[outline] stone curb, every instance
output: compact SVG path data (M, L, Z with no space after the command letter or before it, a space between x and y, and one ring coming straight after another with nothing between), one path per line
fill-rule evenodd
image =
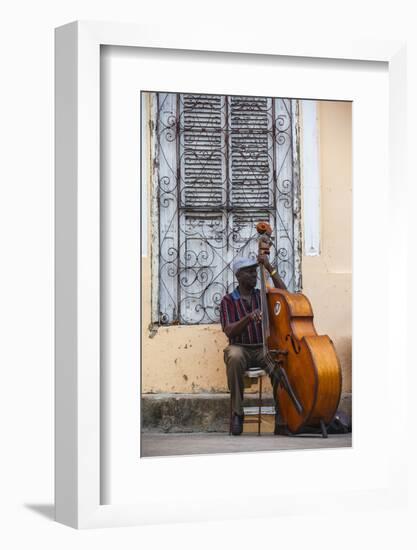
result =
M216 394L212 393L188 394L146 394L141 397L142 428L144 432L183 433L198 432L228 432L229 425L230 398L228 393ZM342 395L339 408L351 417L351 393L346 393ZM258 406L257 394L251 394L245 393L244 407ZM275 405L271 394L264 394L263 405L267 407Z

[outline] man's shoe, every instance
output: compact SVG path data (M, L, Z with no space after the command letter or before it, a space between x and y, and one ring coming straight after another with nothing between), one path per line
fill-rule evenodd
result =
M233 413L232 420L231 433L236 436L241 435L241 434L243 430L243 425L244 415L239 415L235 413Z

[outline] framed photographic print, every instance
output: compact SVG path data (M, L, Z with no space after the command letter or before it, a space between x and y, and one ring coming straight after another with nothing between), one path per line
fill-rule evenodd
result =
M142 238L142 456L271 450L351 446L351 130L351 102L145 91L141 93L142 157L151 157L142 172L142 209L149 223L143 229ZM259 275L247 289L237 282L256 267L260 236L256 224L268 223L272 229L264 274L273 273L268 285L282 289L285 293L265 292L273 300L285 297L285 305L278 300L261 319L247 320L261 311L262 282ZM280 361L293 382L285 380L263 359L273 352L263 350L263 331L282 335L275 347L283 352ZM317 334L312 326L312 307L301 291L309 295L317 309L314 316L322 331L331 333L335 344ZM243 438L238 442L225 439L223 433L269 435L264 439ZM239 322L243 328L229 339L225 333ZM307 349L302 353L294 341L302 339L305 332ZM311 395L303 395L304 405L297 400L304 390L299 384L302 380ZM297 437L273 438L290 430ZM310 359L313 379L307 374ZM298 334L290 337L290 324ZM241 298L244 289L250 298ZM296 363L304 354L303 365ZM245 264L241 273L235 268ZM299 309L304 300L305 313Z
M397 280L405 274L405 260L401 252L401 207L393 200L401 173L401 153L396 145L404 141L403 118L395 116L401 104L405 74L403 44L385 42L325 44L282 43L263 36L250 44L233 32L217 41L207 35L161 39L149 29L127 25L76 22L56 30L56 519L76 527L132 524L269 515L325 509L338 503L357 508L404 501L406 477L400 473L403 461L404 411L390 407L389 366L396 359L399 388L405 388L405 348L397 345L404 339L402 302L392 300ZM386 449L383 435L388 423L398 433L398 447ZM383 425L375 422L375 412L388 408L393 412ZM264 503L259 511L249 505L253 498ZM251 479L262 472L262 483L252 484ZM385 270L387 256L396 259ZM311 375L301 357L311 362Z

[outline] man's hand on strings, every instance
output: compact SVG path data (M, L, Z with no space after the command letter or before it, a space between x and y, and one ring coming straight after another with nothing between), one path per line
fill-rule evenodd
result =
M262 312L260 309L256 309L256 310L250 313L249 316L250 320L257 322L261 322L262 316Z
M275 288L279 288L283 290L288 290L285 284L277 272L277 268L273 268L269 261L268 255L262 254L257 256L257 260L259 264L264 266L264 268L268 271L272 278Z
M259 264L264 265L265 269L269 272L271 272L273 269L269 261L269 258L267 254L257 255L257 260Z

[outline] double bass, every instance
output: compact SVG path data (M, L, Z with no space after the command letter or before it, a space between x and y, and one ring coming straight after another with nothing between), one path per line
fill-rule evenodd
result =
M267 367L275 380L274 389L279 407L280 419L289 434L297 434L308 428L319 428L323 437L327 437L327 426L332 420L336 412L341 397L342 376L340 364L332 341L328 335L318 335L313 323L313 309L307 297L301 293L292 293L286 290L267 287L264 267L261 263L261 295L262 325L264 352ZM259 255L269 254L272 230L267 222L259 222L256 227L259 234Z

